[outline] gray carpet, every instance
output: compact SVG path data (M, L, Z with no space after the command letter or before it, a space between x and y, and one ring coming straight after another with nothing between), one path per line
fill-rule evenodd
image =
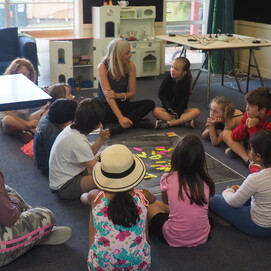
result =
M139 188L143 188L147 189L158 197L160 196L160 189L159 184L161 176L170 168L170 155L175 144L177 142L182 138L169 130L169 131L148 135L149 134L135 137L119 137L115 139L113 138L108 141L107 145L118 144L123 144L130 148L133 153L137 155L145 162L147 169L147 173L145 178L139 186ZM207 153L206 154L206 158L209 175L210 175L215 183L222 183L243 180L244 176L236 172Z
M70 201L60 200L55 195L51 193L48 184L48 179L36 169L33 159L24 155L20 149L22 143L16 139L4 135L0 131L0 168L6 178L6 183L15 189L33 206L45 206L53 211L57 219L57 225L66 225L72 228L73 234L70 240L65 244L57 246L42 246L36 247L12 263L2 268L3 271L31 270L36 271L56 271L60 270L71 271L80 271L87 270L86 261L88 249L88 230L89 208L81 204L79 200ZM152 271L159 271L176 270L189 271L244 270L248 271L261 270L270 270L271 260L269 256L271 248L271 238L253 238L241 233L233 227L224 227L218 224L214 223L211 233L211 239L204 245L194 248L171 248L163 244L155 236L150 236L150 243L152 251ZM205 105L206 89L205 75L203 74L190 99L190 106L198 106L201 110L201 114L196 122L196 128L192 130L184 127L175 127L171 130L180 136L190 132L199 136L204 127L208 113ZM212 157L214 171L220 173L220 168L216 170L218 164L222 163L242 176L247 176L248 170L239 158L231 159L224 155L225 146L213 147L208 140L203 140L205 150ZM143 78L137 80L137 99L153 98L158 106L157 93L162 77L158 78ZM217 82L220 77L212 77L212 96L219 95L225 95L234 101L239 108L244 108L244 95L237 90L221 86ZM119 138L128 137L132 138L146 135L146 130L132 129L117 137ZM241 183L241 179L237 181L234 173L233 180L228 180L216 184L216 190L219 194L229 184ZM251 88L259 86L259 82L251 83ZM148 131L149 135L157 134L157 130ZM78 95L88 97L91 93L82 93ZM216 180L221 177L212 177ZM270 81L266 81L267 86Z

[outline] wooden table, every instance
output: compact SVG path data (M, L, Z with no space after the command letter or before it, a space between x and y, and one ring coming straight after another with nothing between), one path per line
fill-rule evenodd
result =
M233 73L239 89L239 91L242 91L239 82L235 73L232 57L229 50L236 49L245 49L249 50L249 56L247 78L246 92L248 92L249 83L250 75L250 71L251 67L255 67L257 71L262 87L264 86L254 51L260 48L265 47L271 47L271 41L267 40L259 39L252 37L243 36L239 35L233 35L229 37L225 35L218 35L216 38L214 33L212 36L208 35L177 35L173 36L169 35L160 35L156 37L166 41L178 44L184 47L184 53L187 49L192 50L199 50L207 54L206 55L205 59L193 83L193 89L195 85L200 75L200 74L207 61L208 69L207 96L207 105L209 104L210 96L210 85L211 65L211 61L212 53L219 50L223 52L222 82L222 86L224 83L224 60L228 61L232 68Z
M14 74L10 75L4 75L0 76L0 111L4 111L22 109L28 108L39 107L46 104L51 98L51 97L41 89L25 76L21 74Z

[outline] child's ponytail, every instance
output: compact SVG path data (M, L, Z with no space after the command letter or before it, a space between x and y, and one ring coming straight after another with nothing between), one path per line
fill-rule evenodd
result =
M233 116L235 111L235 107L233 103L231 102L225 106L225 109L224 114L225 120L226 122L232 119Z
M124 192L117 192L112 200L110 200L108 207L108 218L116 225L120 225L126 227L131 227L136 224L139 219L140 219L136 205L132 196L126 191Z

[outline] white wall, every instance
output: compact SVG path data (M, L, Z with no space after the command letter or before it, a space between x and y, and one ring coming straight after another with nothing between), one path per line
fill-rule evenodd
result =
M243 35L248 36L254 37L258 39L262 39L271 40L271 25L251 22L246 21L236 20L234 23L235 30L235 34ZM256 50L255 53L258 65L260 69L260 72L263 78L271 79L271 47L267 47L265 48L261 48L260 50ZM239 66L240 70L246 72L247 72L249 51L247 50L238 50ZM251 71L253 74L257 74L256 70L254 67Z

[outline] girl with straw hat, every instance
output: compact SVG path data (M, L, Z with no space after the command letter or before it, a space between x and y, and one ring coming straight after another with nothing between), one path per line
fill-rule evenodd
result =
M90 215L90 247L88 257L88 266L89 270L112 270L117 267L123 270L149 270L151 262L150 246L147 241L147 205L155 202L155 197L149 191L136 189L135 187L140 184L146 173L146 168L142 160L137 156L132 154L130 150L124 145L116 144L105 149L101 154L101 161L96 164L93 170L93 181L100 190L92 190L88 193L84 193L81 197L82 203L92 206L92 211Z

